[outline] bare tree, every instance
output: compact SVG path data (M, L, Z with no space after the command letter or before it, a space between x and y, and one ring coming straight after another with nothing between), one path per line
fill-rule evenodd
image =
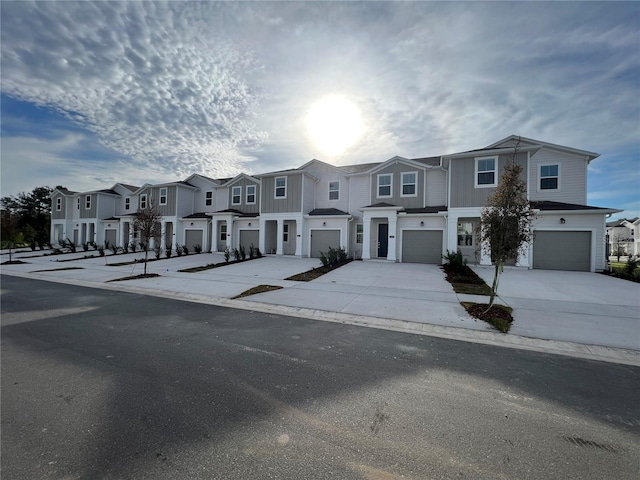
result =
M134 227L138 232L141 245L145 253L144 264L144 275L147 275L147 268L148 252L151 240L160 241L161 237L161 223L160 223L162 216L159 212L152 198L149 200L147 208L139 209L136 214L136 217L134 221Z
M626 248L628 239L618 232L615 232L611 240L612 247L612 251L611 253L617 257L617 262L620 262L620 257L626 254Z
M481 213L481 220L478 226L478 235L482 240L482 249L486 254L490 254L495 270L488 309L493 306L498 289L499 277L503 270L505 261L519 257L523 253L532 239L532 223L535 218L535 214L527 198L527 182L520 177L524 167L515 163L520 144L518 140L508 162L503 171L495 191L488 199L486 204Z

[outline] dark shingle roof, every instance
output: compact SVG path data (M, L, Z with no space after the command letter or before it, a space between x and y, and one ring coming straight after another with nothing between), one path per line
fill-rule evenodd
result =
M321 209L315 209L310 212L309 213L310 216L321 216L344 215L349 215L349 213L333 208L325 208Z
M184 219L206 219L211 218L211 215L209 215L205 213L199 212L201 213L196 213L185 216Z
M384 202L380 202L380 203L369 205L361 208L372 208L391 207L395 207L395 205L389 204Z
M111 189L101 189L103 190L99 190L95 193L104 193L116 195L120 195L119 193Z
M110 218L106 218L101 221L120 221L120 218L116 217L108 217Z
M438 157L433 157L415 158L411 159L412 161L420 163L431 166L439 166L440 164L440 158L442 157L436 156Z
M239 210L235 209L224 209L226 210L221 210L214 213L232 213L242 217L249 217L247 218L253 217L257 217L259 213L245 213Z
M404 210L408 214L421 214L430 213L447 212L447 206L426 206L428 207L416 208L408 208Z
M351 174L358 173L362 173L367 171L381 164L383 162L376 162L374 163L358 164L342 166L339 166L339 168Z
M133 192L137 191L140 187L139 186L135 186L121 183L119 184L121 185L132 192Z
M537 209L544 211L581 210L608 210L607 208L582 205L550 201L533 201L529 203L531 204L532 208Z

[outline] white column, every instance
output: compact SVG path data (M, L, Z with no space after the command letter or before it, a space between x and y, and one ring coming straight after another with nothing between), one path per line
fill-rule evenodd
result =
M230 220L225 220L227 229L226 244L227 248L232 249L232 244L233 246L232 239L232 221Z
M295 249L295 256L299 257L302 256L302 223L303 221L299 219L300 220L295 220L295 240L296 244Z
M266 222L262 217L259 221L259 243L258 247L263 254L269 252L266 252L266 247L265 249L266 241Z
M211 248L209 247L210 243L210 238L211 230L210 221L206 220L205 227L203 235L203 240L202 251L205 252L211 252Z
M371 229L371 217L364 213L363 218L363 234L362 255L362 259L366 260L370 259Z
M447 221L446 249L452 252L456 252L458 248L457 241L457 237L458 221L459 217L453 214L449 214Z
M277 223L277 247L276 254L279 255L283 255L283 246L284 220L278 218Z
M217 247L219 235L218 228L218 221L214 219L211 223L212 245L212 252L218 252L218 247Z
M397 226L397 219L394 214L393 218L392 216L388 217L388 251L387 260L393 261L397 261L396 252Z
M166 248L166 223L165 221L161 221L160 247L163 252Z

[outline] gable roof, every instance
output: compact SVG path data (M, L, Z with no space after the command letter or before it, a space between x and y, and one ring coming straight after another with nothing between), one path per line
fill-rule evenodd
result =
M261 180L258 178L248 175L244 173L241 173L237 175L237 176L230 179L226 182L225 181L225 186L229 186L244 178L248 179L257 183L257 184L261 184Z
M523 143L528 143L532 146L538 146L561 151L574 155L585 156L587 157L587 163L600 156L598 153L577 149L570 147L554 144L549 142L545 142L516 135L511 135L484 148L486 149L499 148L513 148L518 142Z
M73 191L66 189L68 188L61 187L57 187L50 193L49 198L53 197L56 193L59 193L65 196L72 196L78 193L78 192Z
M184 182L188 184L189 180L193 179L195 177L199 177L207 181L216 185L218 185L221 183L220 181L204 175L200 174L194 173L184 180Z
M138 188L135 193L140 193L145 190L149 188L153 188L171 186L180 186L189 188L193 190L199 190L198 188L192 185L185 181L176 181L174 182L170 182L158 184L151 184L147 183Z
M559 202L549 201L531 201L530 203L532 208L544 211L571 211L575 212L582 211L587 211L593 213L601 212L602 213L615 213L623 211L604 207L599 207Z

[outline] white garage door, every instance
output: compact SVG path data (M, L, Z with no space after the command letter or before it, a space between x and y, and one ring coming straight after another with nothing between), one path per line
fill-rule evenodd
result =
M109 246L112 246L116 245L117 239L117 231L114 229L106 229L105 232L105 248L107 244L107 241Z
M259 230L240 230L240 240L239 244L244 247L248 256L251 244L256 248L258 248L259 242Z
M402 262L407 263L415 263L442 264L443 231L410 230L403 231L402 246Z
M533 249L533 267L537 269L563 270L580 271L590 271L591 247L591 232L587 231L536 231L534 236Z
M320 230L311 230L311 251L310 256L313 258L320 258L320 252L326 253L330 247L335 248L340 248L340 230L331 230L324 229Z

